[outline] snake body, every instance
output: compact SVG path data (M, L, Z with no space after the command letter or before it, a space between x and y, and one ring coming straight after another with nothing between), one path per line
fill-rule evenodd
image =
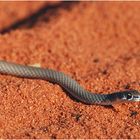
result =
M8 74L19 77L31 78L47 80L53 83L57 83L58 84L62 87L71 95L78 100L87 104L96 104L107 105L111 105L114 103L126 101L128 101L127 96L131 94L132 95L136 95L132 97L137 97L136 98L138 102L140 99L140 94L139 92L135 90L132 90L117 92L109 94L100 94L92 93L86 90L82 87L73 79L67 75L61 72L50 69L37 67L29 66L22 65L8 62L0 60L0 73L4 74ZM133 98L132 102L133 101L136 101L135 98ZM126 100L124 100L125 98L126 96Z

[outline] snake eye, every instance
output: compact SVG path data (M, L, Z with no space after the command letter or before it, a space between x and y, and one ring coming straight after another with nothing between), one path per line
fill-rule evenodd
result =
M132 99L133 95L129 93L127 95L127 100L128 100Z

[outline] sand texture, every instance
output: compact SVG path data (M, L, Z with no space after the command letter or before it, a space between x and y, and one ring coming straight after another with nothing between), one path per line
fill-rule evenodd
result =
M0 60L5 60L26 65L32 65L38 63L41 67L45 67L61 71L67 74L76 80L82 86L86 89L92 92L96 92L100 94L107 93L129 89L133 89L140 90L140 2L82 2L70 3L60 2L55 8L51 8L40 14L34 25L27 28L22 25L18 28L8 30L4 33L0 33ZM12 76L0 74L0 138L53 138L113 138L135 138L140 139L140 103L131 103L117 104L112 107L107 107L95 105L87 105L76 101L70 98L60 86L44 80L34 79L19 78ZM25 2L20 6L24 9L22 15L14 4L9 6L12 10L17 15L16 20L23 20L17 16L24 16L31 11L37 10L42 4L29 3L35 7L31 10L30 6L24 6L28 3ZM9 12L5 16L2 16L0 23L0 30L4 29L6 24L13 23L12 19L8 16ZM4 3L0 8L5 7Z

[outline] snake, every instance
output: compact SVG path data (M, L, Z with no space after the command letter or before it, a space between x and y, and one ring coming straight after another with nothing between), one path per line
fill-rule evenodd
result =
M116 103L120 103L131 102L140 101L140 92L134 89L130 90L119 91L110 93L100 93L102 94L97 93L93 93L83 88L78 82L62 72L51 69L38 67L26 65L18 64L12 62L8 62L4 60L0 60L0 73L3 74L10 75L23 78L35 79L39 79L46 80L52 83L58 84L59 85L67 92L73 97L77 100L83 103L88 104L108 105L112 105Z

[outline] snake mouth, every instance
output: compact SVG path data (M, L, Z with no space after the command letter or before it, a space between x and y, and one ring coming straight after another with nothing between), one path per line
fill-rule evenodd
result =
M140 101L140 92L135 90L132 90L131 94L132 98L131 100L130 98L130 100L138 102Z
M133 100L137 102L140 101L140 92L135 90L134 89Z
M140 95L136 95L134 96L133 94L133 100L138 102L139 100L140 102Z

